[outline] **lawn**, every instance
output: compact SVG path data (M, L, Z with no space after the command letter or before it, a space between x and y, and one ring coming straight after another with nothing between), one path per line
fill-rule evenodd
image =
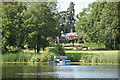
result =
M105 45L101 43L101 44L94 43L90 42L84 42L84 45L88 47L105 47Z
M118 54L118 50L100 50L98 51L64 51L67 53L94 53L101 54L99 53L106 54Z

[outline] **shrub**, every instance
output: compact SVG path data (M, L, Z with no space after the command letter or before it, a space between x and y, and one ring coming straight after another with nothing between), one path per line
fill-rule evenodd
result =
M65 51L63 47L61 45L57 45L53 48L51 48L50 47L49 52L56 53L54 54L63 56L65 55Z
M42 62L53 61L54 59L55 53L47 52L43 52L37 59L37 60Z
M37 55L33 55L30 59L30 62L37 62L38 60L38 59Z
M77 63L84 54L80 53L68 53L66 54L69 58L70 56L71 61L77 61Z

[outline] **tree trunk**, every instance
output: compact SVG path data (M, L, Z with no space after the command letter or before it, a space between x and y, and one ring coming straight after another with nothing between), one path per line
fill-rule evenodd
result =
M114 38L114 49L116 49L116 44L115 46L116 43Z
M34 48L34 52L36 53L36 48Z
M45 48L45 47L42 48L44 52Z
M37 53L39 53L40 49L39 43L37 46Z

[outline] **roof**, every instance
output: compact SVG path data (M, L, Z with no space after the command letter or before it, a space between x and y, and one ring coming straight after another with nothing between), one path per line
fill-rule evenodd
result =
M66 34L62 34L61 37L66 37Z
M72 33L69 33L65 36L78 36L76 32Z

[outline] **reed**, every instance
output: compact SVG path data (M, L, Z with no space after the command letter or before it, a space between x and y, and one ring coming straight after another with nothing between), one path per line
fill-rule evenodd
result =
M88 63L94 64L97 63L103 64L104 62L105 64L108 63L112 64L119 63L120 63L120 59L119 60L118 56L120 57L120 55L118 55L118 53L117 49L116 51L76 51L78 52L74 51L68 51L66 52L66 56L70 57L71 61L73 62ZM28 52L11 53L3 54L2 57L3 62L40 62L38 61L43 62L52 61L54 59L55 53L52 53L48 51L38 54L36 54Z
M2 61L5 62L43 62L52 61L54 58L55 54L50 52L46 52L48 51L42 53L36 54L27 52L13 53L7 53L3 55L2 56Z
M78 62L79 61L81 63L91 63L92 64L99 63L103 64L101 63L108 63L112 64L116 63L120 63L120 61L118 57L118 53L67 53L66 55L72 58L70 59L73 61L77 61Z
M18 53L7 53L3 55L2 54L2 58L3 62L27 62L31 61L32 57L36 54L25 52L20 52Z

